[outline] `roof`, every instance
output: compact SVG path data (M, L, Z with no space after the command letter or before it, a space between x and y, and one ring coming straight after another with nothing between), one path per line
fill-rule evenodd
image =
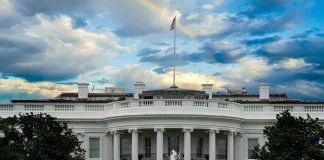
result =
M142 94L143 95L206 95L205 91L192 90L188 89L176 88L168 88L164 89L150 90L143 91Z
M324 101L308 101L294 100L278 101L268 101L262 100L264 101L233 101L241 104L319 104L324 105Z
M133 93L88 93L88 97L124 97L122 96L128 97L132 97L133 95ZM62 93L56 97L54 98L57 99L67 97L78 97L78 93Z
M11 100L12 103L56 103L60 102L61 104L61 102L68 103L108 103L113 101L111 100L93 100L83 99L73 100L57 99L36 99L38 100L34 99L36 100Z
M250 93L234 94L227 94L213 93L213 97L258 97L259 95L260 94ZM274 94L269 94L270 97L281 97L288 98L287 94L283 93L272 93Z

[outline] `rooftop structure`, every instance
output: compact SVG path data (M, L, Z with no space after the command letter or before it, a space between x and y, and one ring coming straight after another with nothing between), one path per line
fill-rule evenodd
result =
M82 142L82 146L86 151L87 160L165 160L170 159L171 150L177 151L184 160L221 160L225 159L232 160L243 160L250 159L253 147L258 144L263 144L266 140L262 132L265 126L273 124L275 120L275 115L285 110L289 110L293 115L306 117L307 114L320 119L320 123L324 124L324 102L293 100L283 93L270 93L270 84L261 83L259 93L250 93L244 88L228 88L226 93L213 92L213 84L202 84L202 90L185 89L173 86L169 88L152 90L145 89L146 85L142 82L135 82L133 93L126 93L122 88L106 88L105 93L95 93L89 92L88 83L78 83L78 93L63 93L51 99L17 100L12 100L10 104L0 104L0 117L7 117L21 113L32 112L36 113L45 112L56 117L61 121L66 121Z

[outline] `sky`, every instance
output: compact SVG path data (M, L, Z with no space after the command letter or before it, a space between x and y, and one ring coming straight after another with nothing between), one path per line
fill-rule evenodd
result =
M229 87L246 87L248 92L258 93L258 83L271 83L270 91L274 93L287 93L291 99L318 100L324 100L324 1L320 0L141 0L97 0L93 1L87 0L0 0L0 102L8 102L12 99L29 99L52 98L63 92L76 92L78 82L88 82L90 88L94 88L93 92L104 92L104 87L111 86L125 88L127 92L133 92L133 83L140 81L146 83L146 89L154 89L170 87L172 83L173 67L173 33L170 29L171 20L176 16L176 85L182 88L201 89L202 83L213 83L215 92L222 92Z

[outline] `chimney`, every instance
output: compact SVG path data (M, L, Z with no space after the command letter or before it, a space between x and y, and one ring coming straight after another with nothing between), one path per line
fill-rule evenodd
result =
M202 84L203 91L205 91L205 93L209 95L208 99L212 99L212 94L213 84Z
M262 100L269 100L269 92L270 84L268 83L260 83L259 86L259 99Z
M89 84L87 83L78 83L78 98L81 99L87 99L88 97L88 88Z
M142 82L138 82L134 83L134 91L135 89L133 97L135 99L139 99L139 94L141 94L145 87L145 84Z

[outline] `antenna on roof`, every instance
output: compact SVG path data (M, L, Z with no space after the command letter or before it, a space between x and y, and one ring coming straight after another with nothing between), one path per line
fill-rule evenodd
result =
M95 87L95 83L94 86L93 85L91 93L93 93Z

